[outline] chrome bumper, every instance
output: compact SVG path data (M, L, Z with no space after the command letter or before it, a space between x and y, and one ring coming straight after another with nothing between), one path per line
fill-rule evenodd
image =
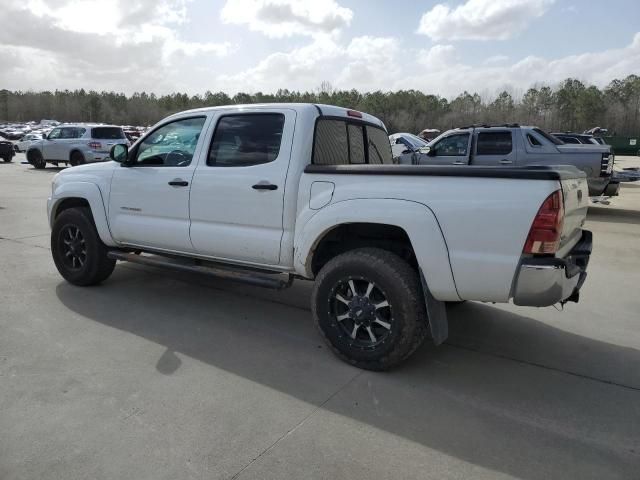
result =
M587 276L586 270L592 249L592 235L590 231L583 231L582 238L565 258L526 258L521 262L516 280L514 289L513 300L516 305L541 307L571 301L577 302L579 298L579 291Z

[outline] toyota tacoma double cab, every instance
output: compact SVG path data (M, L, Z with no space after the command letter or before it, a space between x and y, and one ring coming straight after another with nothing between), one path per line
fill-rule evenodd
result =
M234 281L278 289L288 287L294 279L314 280L311 301L312 316L321 334L339 357L364 369L383 370L404 361L428 336L438 345L448 337L446 303L472 300L540 307L578 300L591 250L591 233L582 229L588 205L588 189L584 173L572 167L535 167L521 168L394 165L385 124L369 114L332 106L309 104L266 104L196 109L172 115L153 127L130 148L121 143L111 148L112 161L67 169L55 175L48 203L52 256L59 273L70 283L81 286L98 284L110 276L118 260L221 277Z

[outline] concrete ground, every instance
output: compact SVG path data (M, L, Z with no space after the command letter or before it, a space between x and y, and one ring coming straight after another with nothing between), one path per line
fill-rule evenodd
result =
M437 348L426 344L405 365L389 373L373 373L352 368L333 357L314 330L308 308L310 286L301 282L286 292L276 293L220 281L121 264L101 287L76 288L62 281L51 260L45 206L55 168L39 171L20 163L21 155L11 164L0 164L0 480L51 479L373 479L640 479L640 184L627 184L611 205L591 208L587 227L594 231L595 247L580 304L568 304L563 311L468 303L449 308L451 335L447 344ZM638 159L617 160L627 166L640 163Z

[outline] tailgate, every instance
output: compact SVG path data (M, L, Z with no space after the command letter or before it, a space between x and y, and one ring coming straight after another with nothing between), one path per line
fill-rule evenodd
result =
M573 179L564 179L560 181L563 194L565 215L559 250L556 257L563 258L580 239L582 234L582 228L586 219L589 202L588 185L585 178L577 178Z

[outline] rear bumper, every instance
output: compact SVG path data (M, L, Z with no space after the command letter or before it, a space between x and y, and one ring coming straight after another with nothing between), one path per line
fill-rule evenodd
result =
M580 289L585 281L587 274L586 270L592 249L592 232L584 230L580 240L565 258L526 258L521 262L515 284L513 300L516 305L541 307L553 305L559 302L578 301Z

